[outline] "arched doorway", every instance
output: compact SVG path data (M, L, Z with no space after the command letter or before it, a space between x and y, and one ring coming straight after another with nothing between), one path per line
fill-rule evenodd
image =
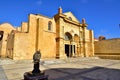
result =
M65 53L67 57L72 57L72 47L71 43L72 39L72 35L68 32L66 32L65 35Z

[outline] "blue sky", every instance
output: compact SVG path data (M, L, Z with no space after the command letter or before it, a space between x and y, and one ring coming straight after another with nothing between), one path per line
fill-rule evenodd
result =
M53 17L57 12L58 8L61 6L63 10L63 12L66 12L71 11L81 23L82 18L84 18L86 19L86 23L89 25L88 28L94 30L95 39L96 38L98 38L100 36L105 36L107 39L112 38L120 38L120 26L119 28L120 20L120 0L1 0L0 3L0 24L7 22L13 25L14 26L20 26L21 24L21 22L27 22L28 20L28 16L30 13L35 14L41 14L49 17Z

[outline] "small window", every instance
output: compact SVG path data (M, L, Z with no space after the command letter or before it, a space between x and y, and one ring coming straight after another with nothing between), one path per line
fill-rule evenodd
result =
M72 20L71 16L70 18L69 16L69 20Z
M52 22L50 20L48 23L48 30L51 30Z

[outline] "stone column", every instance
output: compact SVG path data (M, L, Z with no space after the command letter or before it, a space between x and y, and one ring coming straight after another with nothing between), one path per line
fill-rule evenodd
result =
M71 57L71 46L70 44L69 47L69 57ZM70 43L71 44L71 40Z
M83 39L82 33L82 29L80 25L79 30L79 56L83 57L82 56L82 37Z
M83 17L82 21L83 33L83 39L84 51L84 57L87 57L87 52L86 47L87 49L86 37L86 31L87 25L85 19Z
M86 35L85 37L86 33L86 27L84 27L83 30L83 40L84 52L84 57L86 57L87 56L86 51Z
M73 38L72 45L72 56L75 56L74 49L74 40Z
M71 41L72 49L72 56L75 56L74 49L74 32L75 31L71 30L72 38L72 43Z

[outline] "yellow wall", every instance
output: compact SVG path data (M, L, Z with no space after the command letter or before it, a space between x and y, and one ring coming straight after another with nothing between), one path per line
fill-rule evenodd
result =
M0 55L3 57L6 57L6 49L7 45L6 47L7 43L7 40L8 36L12 30L15 30L15 28L11 25L8 23L3 23L5 24L1 24L0 27L0 31L4 31L2 42L1 45L2 43L2 47Z
M61 13L56 15L52 18L47 17L39 14L33 15L35 14L30 14L28 18L28 22L23 22L20 28L19 26L15 31L15 29L11 29L13 30L9 32L10 34L10 35L7 42L6 41L7 45L5 44L3 45L7 46L5 48L7 48L7 56L14 59L32 59L33 55L35 51L40 50L41 52L41 57L44 58L54 58L58 57L61 58L65 58L67 57L65 53L65 43L66 45L65 34L67 32L69 32L73 37L72 37L74 42L71 43L77 46L75 47L79 47L79 48L80 49L75 52L79 51L80 52L76 53L78 57L82 57L86 56L83 54L86 54L89 58L89 56L93 56L94 51L93 36L93 31L87 29L86 26L82 26L82 23L79 22L71 12L67 12L69 13L61 14ZM51 30L48 30L48 22L50 22L52 23ZM74 41L74 36L77 35L78 37L78 41L76 42ZM69 16L72 17L72 20L69 20ZM5 52L4 50L4 54L5 56ZM8 29L7 27L6 29ZM84 28L86 29L83 29ZM75 49L76 50L77 48Z
M115 59L120 60L120 39L111 39L107 40L97 41L95 43L95 56L97 56L101 58L110 59Z
M120 39L110 39L112 40L108 40L96 41L95 44L95 54L99 53L102 54L110 54L119 53L120 55Z

